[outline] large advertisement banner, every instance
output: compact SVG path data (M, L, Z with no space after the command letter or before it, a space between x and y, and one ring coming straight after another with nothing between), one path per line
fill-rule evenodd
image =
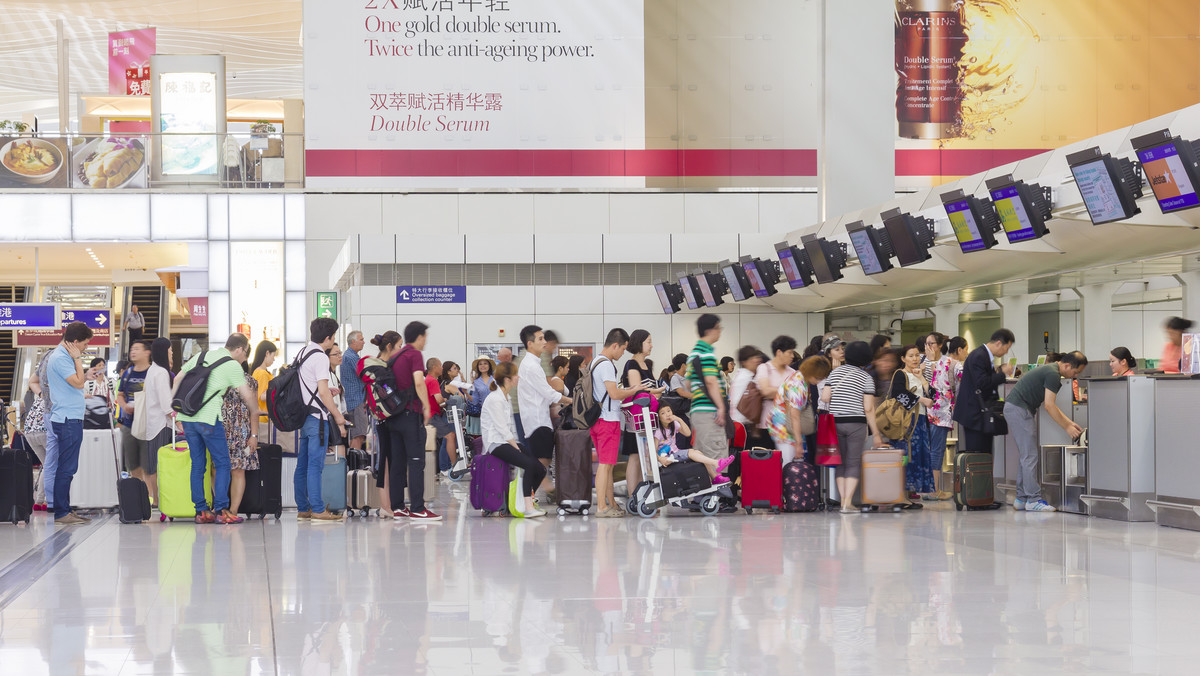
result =
M895 47L898 184L930 185L1031 156L1200 102L1200 42L1196 38L1200 6L1191 0L895 0Z
M150 96L150 56L156 52L156 28L112 32L108 33L108 68L109 94L117 96L126 95Z
M59 190L69 188L110 189L140 189L146 187L146 137L6 137L0 136L0 188L30 188Z
M645 148L645 76L643 0L362 0L347 3L330 0L304 0L307 174L310 186L367 185L402 187L455 184L443 177L463 177L461 184L473 187L546 185L548 176L572 177L568 185L626 186L626 176L610 177L577 164L607 161L607 154ZM514 172L521 163L542 163L537 171ZM484 186L469 177L495 177Z

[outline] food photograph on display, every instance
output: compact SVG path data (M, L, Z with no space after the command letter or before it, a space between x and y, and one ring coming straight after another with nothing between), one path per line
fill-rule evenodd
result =
M75 149L72 176L73 187L99 189L146 188L146 158L145 141L140 138L120 138L108 137L91 139Z
M27 136L19 137L0 137L0 188L68 188L67 158L67 140L59 138L34 138Z

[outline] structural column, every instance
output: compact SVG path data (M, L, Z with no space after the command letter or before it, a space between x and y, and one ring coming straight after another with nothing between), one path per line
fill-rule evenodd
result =
M1183 317L1194 320L1200 320L1200 271L1187 271L1173 275L1181 284L1183 291Z
M968 304L965 303L955 303L955 304L936 306L929 308L934 317L934 330L951 338L958 335L960 330L959 317Z
M1107 360L1108 353L1114 346L1112 342L1113 327L1112 299L1115 293L1123 286L1124 282L1112 282L1075 288L1081 300L1081 323L1082 345L1078 348L1091 360ZM1067 350L1070 346L1060 345L1060 349Z
M1029 307L1037 296L1028 294L995 299L1002 309L1002 325L1015 335L1016 341L1008 356L1017 358L1019 364L1029 364L1030 347L1028 343L1029 327Z

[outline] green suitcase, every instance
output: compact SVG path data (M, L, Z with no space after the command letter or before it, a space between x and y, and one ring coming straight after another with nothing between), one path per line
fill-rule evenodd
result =
M986 453L960 453L955 458L954 498L956 509L960 511L964 509L972 510L993 509L999 506L994 501L993 470L993 457Z
M175 439L174 443L158 448L157 467L160 519L194 518L196 513L191 494L191 457L187 442L182 439ZM212 477L213 471L210 459L204 477L204 491L210 505L213 499Z

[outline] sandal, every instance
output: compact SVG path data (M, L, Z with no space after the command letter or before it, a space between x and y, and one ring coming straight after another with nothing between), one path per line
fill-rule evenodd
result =
M901 504L899 509L908 511L919 510L923 509L923 504L909 502L911 503Z

